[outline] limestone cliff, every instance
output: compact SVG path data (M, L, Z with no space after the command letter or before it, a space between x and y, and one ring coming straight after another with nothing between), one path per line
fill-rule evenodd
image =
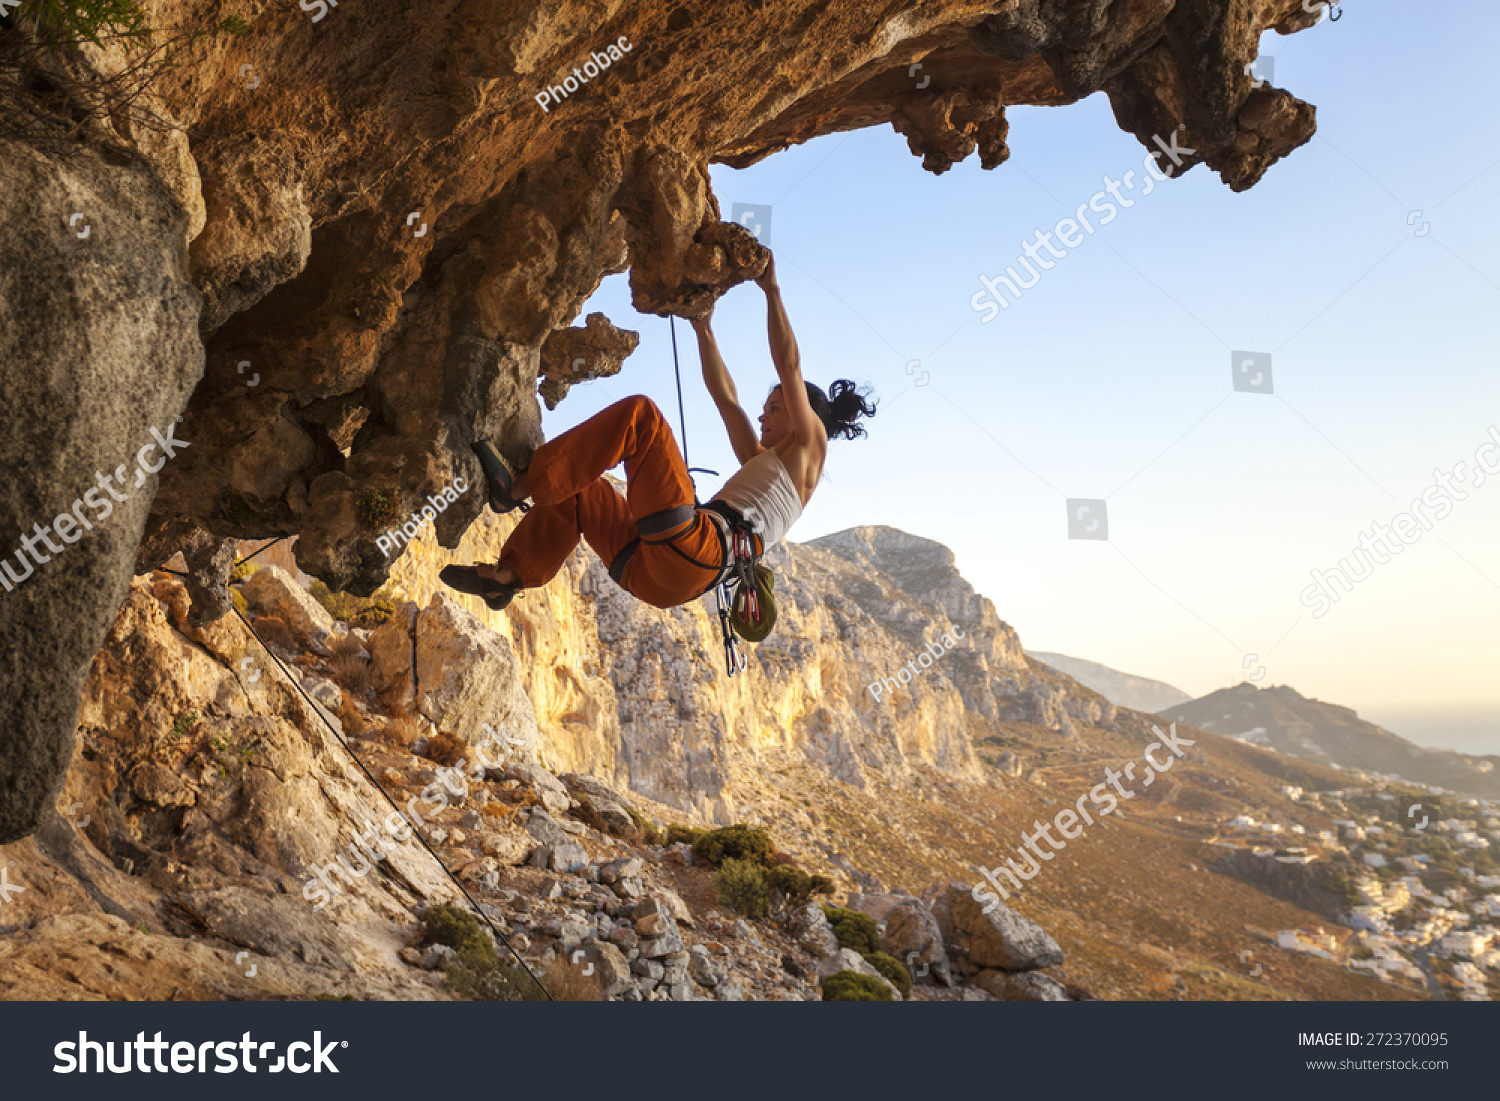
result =
M755 799L769 757L805 762L845 783L864 788L872 776L908 788L925 768L972 781L982 774L972 743L995 734L1003 722L1023 721L1071 738L1080 724L1109 724L1115 709L1067 680L1064 687L1030 669L1015 633L957 573L951 552L939 544L887 528L859 528L812 542L779 547L766 561L776 572L778 627L764 643L752 647L747 670L733 679L724 674L720 631L710 598L666 612L643 604L616 587L594 555L580 547L553 584L524 593L505 613L492 613L477 598L457 597L479 620L510 639L539 725L541 761L556 770L592 772L623 788L724 824L737 818L740 798ZM512 523L487 514L472 526L454 553L425 540L414 542L392 572L397 591L425 607L442 588L436 573L450 561L493 561Z
M742 165L825 133L889 123L934 173L975 152L992 168L1009 156L1005 108L1017 104L1064 105L1103 91L1124 128L1146 143L1170 133L1235 190L1247 187L1314 132L1313 108L1246 71L1266 27L1290 34L1316 21L1300 0L923 0L740 2L718 7L599 1L369 0L311 11L283 0L158 0L143 7L176 63L139 67L121 44L55 49L28 4L0 19L0 215L7 225L41 228L0 240L0 356L12 419L5 465L21 473L0 492L0 551L20 553L21 537L55 516L176 417L187 449L145 478L111 522L0 598L1 841L34 830L62 779L83 676L128 590L130 576L185 550L200 593L195 620L222 613L223 540L298 533L298 563L336 589L371 593L392 567L374 541L387 506L399 515L458 475L478 482L471 443L488 437L516 455L539 443L538 378L552 401L588 372L617 370L630 341L606 321L571 329L582 304L607 273L629 270L637 310L691 317L765 263L746 230L724 223L705 171L711 161ZM644 651L621 725L642 721L676 685ZM890 731L864 761L830 729L819 750L847 774L910 752ZM774 730L731 730L698 687L687 695L719 743L783 737ZM454 547L484 507L474 491L438 519L438 541ZM726 763L704 748L681 761L714 790ZM566 350L585 344L600 351L581 371ZM624 753L625 766L650 784L646 763ZM561 81L568 89L544 108L536 97ZM927 747L957 769L961 753ZM798 707L788 686L776 706Z

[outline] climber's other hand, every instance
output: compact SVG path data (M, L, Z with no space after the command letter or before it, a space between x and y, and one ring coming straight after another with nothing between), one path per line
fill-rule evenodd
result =
M779 289L776 278L774 255L768 252L768 258L766 266L761 275L755 278L755 283L768 293Z

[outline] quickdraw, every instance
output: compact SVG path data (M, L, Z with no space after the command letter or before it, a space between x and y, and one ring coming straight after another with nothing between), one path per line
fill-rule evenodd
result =
M723 635L726 669L726 674L731 677L746 668L747 658L731 625L729 611L730 601L727 582L720 582L716 591L721 629Z
M756 559L752 534L747 530L735 528L733 532L733 562L739 590L747 595L745 613L750 622L760 623L760 614L758 592L755 585L754 568Z

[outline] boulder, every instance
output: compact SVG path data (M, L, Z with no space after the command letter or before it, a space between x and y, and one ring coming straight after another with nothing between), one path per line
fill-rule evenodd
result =
M630 968L623 953L613 944L595 940L570 954L573 962L581 967L585 975L596 984L604 998L610 998L621 994L632 985Z
M788 923L788 932L796 943L815 958L826 959L835 956L840 948L837 938L820 906L815 903L810 903L793 912Z
M621 794L594 777L577 773L568 773L557 777L580 802L589 796L623 805L626 801Z
M639 857L629 856L606 862L599 867L598 874L599 882L606 884L614 884L626 878L638 876L644 866Z
M633 835L636 829L635 822L619 802L588 793L585 797L587 804L599 817L611 833Z
M534 756L537 742L537 726L532 704L525 692L518 664L509 641L490 629L447 594L439 590L415 619L414 636L415 705L420 714L467 744L478 745L490 738L487 725L519 740L517 755Z
M560 823L545 812L540 811L533 814L527 821L525 829L536 841L544 845L558 845L572 841L571 835L563 829Z
M665 973L665 965L655 960L643 958L638 958L630 964L631 973L650 979L653 983L661 980Z
M663 912L652 912L635 919L635 930L639 936L648 938L662 936L676 931L676 925L671 916Z
M431 946L423 957L421 967L425 970L438 970L449 960L455 958L457 954L454 948L447 945L438 944Z
M494 858L499 864L507 866L517 866L524 864L532 846L528 842L509 834L493 834L485 836L482 845L482 850L486 855Z
M627 926L621 926L612 930L608 935L607 939L614 944L624 952L629 952L639 946L640 940L638 934Z
M967 950L969 961L978 967L1012 971L1026 971L1058 965L1063 962L1063 953L1056 941L1035 923L996 901L984 905L974 899L969 888L959 884L951 884L947 892L947 904L955 930L954 941Z
M673 920L690 928L694 927L694 920L690 911L685 902L677 892L667 888L656 888L653 893L657 900L659 906L663 907Z
M660 936L653 937L642 941L639 950L642 958L651 959L658 959L676 953L685 951L685 946L679 934L674 931Z
M342 703L343 693L335 683L328 679L312 675L303 677L302 687L309 697L330 713L337 713Z
M287 626L296 640L306 648L322 655L330 654L327 644L335 634L335 622L332 616L284 570L274 565L269 565L256 570L240 589L252 610L259 615L278 618Z
M513 779L534 791L547 811L554 815L562 815L567 812L572 802L569 791L555 775L538 765L522 762L508 764L501 772L506 779ZM569 822L568 827L577 825Z
M587 865L589 858L583 847L576 842L570 840L563 843L549 847L549 858L547 866L554 871L569 873L575 872Z
M936 920L919 899L908 897L886 912L883 939L888 953L903 962L917 981L931 975L944 985L949 985L950 978L944 942Z
M556 938L564 952L570 952L592 937L593 931L589 926L583 923L562 918L553 918L543 924L541 930L545 935Z
M690 951L688 968L690 976L702 986L710 988L717 986L727 978L727 970L721 962L714 959L705 947L696 944Z

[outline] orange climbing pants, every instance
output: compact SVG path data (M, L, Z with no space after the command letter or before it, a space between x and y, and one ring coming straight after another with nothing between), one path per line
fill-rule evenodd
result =
M611 566L633 541L641 539L617 580L623 588L645 602L664 609L684 604L702 594L717 576L724 556L718 528L702 509L663 528L673 509L693 509L696 492L667 420L651 399L637 395L616 403L537 449L526 472L533 505L507 540L497 564L511 567L525 588L544 586L560 569L582 536L605 564ZM623 461L628 492L623 496L601 475Z

